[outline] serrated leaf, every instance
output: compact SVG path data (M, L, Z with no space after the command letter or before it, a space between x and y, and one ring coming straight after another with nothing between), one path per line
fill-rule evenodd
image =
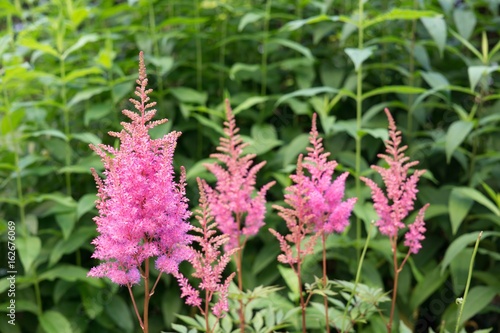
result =
M451 157L456 149L459 147L471 131L474 125L471 121L458 120L451 124L447 132L446 137L445 149L446 155L446 160L449 165Z

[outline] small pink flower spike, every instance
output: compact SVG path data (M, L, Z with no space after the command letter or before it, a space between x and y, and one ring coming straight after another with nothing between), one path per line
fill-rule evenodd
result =
M408 146L401 146L401 132L397 130L394 120L388 109L384 109L389 121L389 138L386 142L386 154L379 154L378 157L385 160L389 166L387 169L373 164L371 168L378 172L381 176L386 188L386 193L372 180L364 177L360 177L371 189L375 209L380 218L376 223L381 233L393 238L397 238L399 229L405 228L403 221L414 207L414 201L416 200L417 184L421 175L425 173L425 170L415 170L412 175L408 176L409 169L419 163L418 161L409 162L409 157L405 156L404 152ZM406 236L405 245L410 247L411 253L417 253L421 246L420 241L424 239L423 233L425 230L423 218L425 211L429 205L427 203L420 211L414 224L410 225L410 234Z
M339 233L343 232L349 223L350 216L357 198L351 198L346 201L342 201L345 190L345 182L349 172L344 172L332 183L332 177L337 164L335 160L330 161L326 160L330 153L324 151L322 140L319 136L316 124L317 115L313 114L311 130L309 140L312 146L307 148L309 152L305 159L304 168L309 171L310 177L303 177L303 186L307 189L308 205L312 215L311 221L315 226L316 231L321 230L328 234L335 232Z
M216 176L217 180L215 188L206 190L212 213L221 232L229 236L230 240L225 246L226 252L238 246L238 242L241 236L254 236L264 224L265 208L265 196L267 191L275 182L271 182L265 185L254 195L257 172L265 165L265 161L252 166L256 154L248 154L243 156L243 150L247 145L241 139L229 101L226 98L226 113L227 119L224 130L226 137L220 138L220 145L216 148L219 152L210 156L217 159L222 163L205 164L206 168Z
M139 99L129 99L137 111L123 110L123 114L132 121L122 123L123 129L119 132L108 133L121 141L118 149L103 144L89 146L100 156L105 168L103 180L98 176L96 171L92 170L98 189L98 199L96 203L99 213L94 219L97 225L98 237L91 243L95 245L95 251L92 257L104 261L98 266L91 269L88 275L95 277L108 277L114 282L121 285L134 284L140 282L142 265L146 258L157 257L156 265L159 270L168 273L176 273L180 262L188 258L187 245L192 241L187 232L192 228L188 221L190 214L185 193L185 172L182 168L179 184L175 182L174 176L173 157L179 132L171 132L162 138L154 140L149 136L148 130L167 121L167 119L151 121L156 112L148 95L152 90L146 88L148 83L142 51L139 57L139 76L135 93Z
M225 281L221 281L223 272L230 260L233 253L237 251L237 247L228 252L222 254L219 248L229 241L229 236L225 234L221 235L216 235L215 229L217 225L212 216L207 198L206 191L209 187L204 181L198 178L197 180L200 193L200 206L196 213L196 218L199 223L200 227L193 227L193 231L197 233L192 237L198 245L199 250L191 249L192 253L189 260L194 269L193 277L200 279L199 289L204 291L205 295L205 302L211 303L213 295L218 294L218 301L212 306L212 312L216 317L221 318L228 310L228 301L227 301L229 285L236 273L232 273ZM204 308L201 307L202 301L199 295L199 291L189 285L188 280L179 273L176 276L181 287L182 292L181 297L186 297L186 304L198 307L202 314L206 315Z

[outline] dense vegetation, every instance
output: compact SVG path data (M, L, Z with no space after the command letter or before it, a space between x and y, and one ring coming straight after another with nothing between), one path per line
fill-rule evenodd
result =
M397 329L424 332L441 327L453 331L457 317L457 298L464 294L474 243L480 231L484 231L477 253L462 321L469 330L493 327L499 330L500 277L500 120L499 103L500 19L497 1L359 1L131 0L127 2L78 0L14 0L0 3L0 80L1 84L0 111L0 277L0 332L135 332L139 330L126 288L121 288L106 279L87 278L87 272L98 263L90 257L94 249L90 242L96 235L95 183L89 168L103 169L101 161L88 144L117 144L106 132L120 130L121 110L129 107L137 75L138 51L144 51L153 101L157 101L157 117L170 119L150 132L156 138L172 130L181 131L173 165L187 169L187 195L193 208L198 201L197 176L212 182L216 179L204 167L223 133L224 99L229 98L248 153L256 153L256 161L268 161L257 177L258 186L277 181L267 194L268 206L265 228L248 241L244 254L243 283L253 301L247 308L248 330L265 333L275 326L291 332L300 328L297 311L286 312L297 305L298 293L292 271L276 261L280 246L268 227L282 232L286 227L271 204L283 204L283 189L290 185L298 155L306 150L313 112L318 113L318 129L324 139L325 148L338 163L336 175L349 170L346 197L358 197L347 232L327 238L328 277L332 280L354 281L366 236L372 233L360 273L365 295L382 298L380 290L390 292L393 285L391 249L388 239L371 228L371 221L377 220L369 190L360 180L361 175L379 181L370 165L378 162L387 136L387 118L382 110L390 108L412 160L419 160L418 168L427 170L419 183L417 209L430 202L425 218L427 230L421 251L410 258L400 275L397 293ZM175 279L164 277L150 301L150 332L171 331L173 323L190 326L194 311L184 305ZM16 326L8 325L9 288L7 259L9 220L16 224ZM385 330L381 317L372 309L359 317L358 332L380 332ZM302 281L313 285L315 275L321 277L321 249L303 263ZM310 330L322 331L320 306L308 309ZM235 309L225 320L226 326L239 318ZM337 281L334 290L352 288ZM388 314L389 303L380 303L381 311ZM282 286L281 291L258 286Z

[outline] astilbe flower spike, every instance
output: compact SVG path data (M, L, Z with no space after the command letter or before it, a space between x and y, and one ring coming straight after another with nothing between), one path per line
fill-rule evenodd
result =
M207 193L207 198L213 215L220 231L224 234L229 236L229 241L224 247L226 252L230 252L233 248L238 248L235 255L238 275L238 289L243 292L242 267L242 254L248 237L257 234L260 228L264 225L266 193L270 187L274 185L275 181L265 184L258 192L255 187L257 172L265 165L265 161L259 163L252 166L256 154L249 154L243 155L243 149L249 145L242 142L228 98L225 103L227 121L224 122L224 129L225 137L220 137L220 145L216 149L220 152L210 155L222 163L205 164L206 168L216 176L217 180L216 186ZM243 300L240 298L240 328L242 333L245 329L244 308Z
M378 172L382 178L386 188L385 192L372 180L364 177L360 177L371 189L375 209L380 219L375 223L381 233L389 237L393 254L394 284L390 318L386 329L391 332L394 315L399 275L410 255L418 253L422 246L421 241L425 239L424 232L426 231L424 219L425 212L430 204L425 204L419 211L415 221L409 225L405 237L404 245L408 247L408 251L402 262L398 264L397 253L397 248L399 231L405 227L404 220L413 209L417 191L417 183L426 170L414 170L413 174L409 176L409 170L420 162L416 161L410 162L408 158L404 153L408 146L401 146L401 132L397 130L394 120L388 109L384 109L389 122L389 138L386 142L386 154L379 154L378 157L386 161L389 167L386 168L372 164L371 168Z
M220 144L217 148L219 153L210 154L212 158L216 158L220 163L205 164L206 168L216 176L217 182L213 191L209 194L208 199L213 214L221 232L229 236L231 240L225 245L226 252L237 247L241 248L240 237L256 235L264 224L265 208L265 196L267 191L275 182L271 182L265 185L254 195L257 172L266 164L265 160L252 166L256 154L249 154L243 155L243 149L249 145L242 141L229 101L226 99L225 103L227 120L224 124L224 132L226 137L220 137Z
M323 254L323 285L327 284L326 267L326 248L325 241L327 235L333 232L343 232L349 223L349 218L357 198L351 198L346 201L342 201L345 190L345 183L348 173L341 174L336 180L332 182L332 177L338 162L326 160L330 154L324 151L322 140L319 136L316 124L316 114L313 114L312 123L309 139L312 147L307 147L308 153L307 157L299 156L297 164L296 174L290 176L294 184L286 188L285 201L291 208L287 208L276 205L272 206L279 211L279 215L285 220L290 233L284 236L272 229L269 231L279 239L281 249L283 253L278 256L278 260L283 263L289 264L297 275L299 280L299 288L301 291L301 262L305 256L311 253L318 238L322 236ZM325 307L326 329L328 333L330 328L328 316L327 299L325 295ZM301 298L301 304L303 312L303 329L305 332L305 308L307 304ZM310 173L308 177L304 172L304 168ZM295 245L294 251L291 244Z
M123 114L129 118L131 122L122 122L123 129L119 132L109 132L111 136L117 137L120 142L118 149L102 144L89 146L101 157L104 167L104 179L100 178L95 170L92 170L98 189L98 199L95 203L100 214L94 218L99 235L92 242L95 246L95 251L92 257L104 261L91 269L87 276L96 277L108 277L112 282L128 286L141 327L144 332L148 331L147 315L148 302L160 277L160 273L153 287L149 290L149 258L156 258L156 268L162 272L177 274L179 262L189 258L190 253L188 247L192 238L187 232L192 228L188 221L190 214L185 193L185 173L183 168L178 184L174 178L173 155L180 132L171 132L163 137L153 140L149 135L148 130L167 121L167 119L151 121L156 112L148 95L152 90L146 88L148 83L142 51L139 56L139 76L135 93L139 99L129 99L137 111L123 110ZM130 287L140 282L142 276L145 282L144 319L140 317Z
M179 273L176 276L181 287L182 292L181 297L186 297L186 304L198 307L202 315L205 316L207 333L212 331L214 327L210 328L208 320L209 310L209 305L215 294L218 294L218 301L212 306L211 311L217 318L221 318L228 310L228 291L229 285L235 275L234 271L223 282L222 275L224 270L230 260L231 256L238 248L234 248L228 252L222 254L220 248L229 241L229 236L225 234L220 235L216 235L216 230L217 224L212 216L207 198L207 194L211 191L210 187L202 180L197 178L200 195L199 208L195 213L196 218L201 227L193 227L193 231L198 234L193 237L194 244L197 244L199 249L191 248L192 254L189 260L195 270L192 276L200 280L199 289L204 291L205 297L204 302L206 307L202 307L202 301L199 291L190 285L188 279L183 276Z
M342 173L336 180L332 182L332 178L334 171L338 164L335 160L328 161L329 152L325 152L322 141L317 130L316 121L316 114L313 114L312 123L312 127L309 138L312 147L307 147L308 155L304 160L303 167L310 172L310 177L304 177L302 186L307 188L307 195L308 200L307 205L312 215L311 221L314 225L316 231L322 231L328 234L335 232L339 233L343 232L349 223L349 217L358 198L350 198L346 201L342 201L345 190L345 182L349 172Z
M427 170L415 170L412 175L408 175L411 168L419 163L418 161L409 162L409 158L404 153L408 146L401 146L401 132L397 130L395 123L388 109L384 109L389 121L389 138L386 142L386 154L379 154L378 157L385 160L390 168L373 165L370 167L380 174L385 185L386 189L385 193L373 180L363 177L359 177L371 188L375 209L380 218L375 224L379 229L381 233L388 236L392 239L397 238L399 230L405 227L403 221L414 208L414 201L416 200L417 186L420 176L424 174ZM413 254L418 252L416 242L420 242L423 238L423 233L425 229L423 221L423 216L427 206L426 204L420 211L416 221L417 225L412 227L412 232L408 242L411 246Z

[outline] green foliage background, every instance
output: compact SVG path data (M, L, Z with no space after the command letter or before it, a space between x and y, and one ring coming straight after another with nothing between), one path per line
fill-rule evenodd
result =
M480 244L464 319L470 327L498 327L500 280L499 250L500 218L500 122L498 78L500 15L497 1L387 1L229 0L190 0L168 1L17 0L0 2L0 78L1 86L0 109L0 277L7 273L7 221L15 221L17 254L16 326L7 325L8 283L4 276L0 281L0 332L138 332L127 291L104 280L86 278L86 273L93 265L91 239L95 237L95 186L89 168L103 169L99 160L88 147L88 143L115 143L106 133L120 129L121 109L129 108L137 72L139 50L144 51L158 116L171 120L151 135L160 136L173 128L183 132L176 153L176 168L183 164L188 172L188 196L193 204L197 202L196 176L211 179L203 167L222 133L223 99L229 96L244 138L252 144L247 150L267 162L257 182L277 181L268 196L270 203L281 202L298 154L305 151L312 112L318 113L326 148L339 163L338 171L351 171L347 195L359 197L349 232L329 238L329 278L353 280L361 248L375 214L366 188L359 183L359 175L373 176L369 165L377 162L387 134L387 122L382 110L389 106L402 132L411 158L428 171L419 186L418 205L432 203L426 215L428 232L420 254L413 256L401 274L398 295L398 317L412 330L422 332L443 322L448 329L454 328L457 306L454 299L463 294L472 248L479 230L486 231ZM286 285L288 271L276 269L279 246L266 227L283 230L284 224L270 208L266 226L245 250L244 283L249 290L260 285ZM389 240L379 235L372 238L363 267L362 283L388 291L393 286ZM174 314L193 314L181 303L175 281L165 277L152 299L151 331L168 330L177 319ZM306 265L305 280L311 282L320 275L317 255ZM382 323L375 315L359 331L379 333ZM293 290L280 292L283 302L293 302Z

